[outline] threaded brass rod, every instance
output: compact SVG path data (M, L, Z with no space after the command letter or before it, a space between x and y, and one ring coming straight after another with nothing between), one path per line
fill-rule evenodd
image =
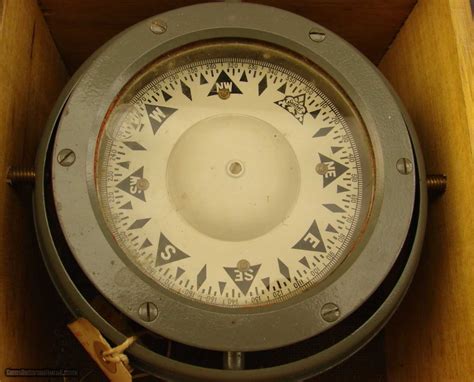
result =
M9 167L6 178L7 184L13 185L19 183L35 183L35 172L34 168ZM426 176L426 183L429 193L437 195L442 194L445 192L447 185L447 176L443 174L431 174Z
M35 169L33 168L9 167L6 178L6 182L12 186L16 184L23 183L35 183Z
M439 195L443 194L446 190L447 184L447 176L443 174L430 174L432 175L427 175L426 179L426 183L428 191L431 195Z

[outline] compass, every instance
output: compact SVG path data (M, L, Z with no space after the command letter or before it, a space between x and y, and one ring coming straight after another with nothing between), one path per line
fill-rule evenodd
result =
M225 40L208 42L185 48L168 59L155 61L122 90L101 130L95 156L95 181L98 200L106 225L128 260L151 281L183 297L210 305L235 308L270 305L303 293L326 278L347 256L365 227L374 189L374 167L372 151L365 128L353 107L321 72L273 45Z
M154 374L176 380L292 380L318 373L348 357L377 333L401 301L416 267L426 218L426 202L423 164L415 133L401 104L376 69L354 48L326 29L304 18L277 9L253 4L218 3L196 5L169 12L136 24L105 45L82 66L63 93L54 110L38 156L35 218L47 268L63 299L75 315L88 318L111 342L120 343L128 334L143 333L129 353L137 365Z

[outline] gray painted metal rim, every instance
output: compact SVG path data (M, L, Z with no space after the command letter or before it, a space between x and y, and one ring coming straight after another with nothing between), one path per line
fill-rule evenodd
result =
M417 211L419 218L411 253L404 271L397 284L383 304L366 323L350 336L326 350L306 359L277 367L257 370L233 371L206 369L178 362L153 352L136 343L129 349L129 353L140 360L140 366L151 373L173 380L186 381L206 380L211 381L279 381L297 380L323 371L346 359L369 341L384 325L399 305L411 281L418 262L423 240L426 222L427 204L426 187L422 186L420 190L420 201ZM51 235L45 204L44 176L47 164L45 160L47 151L56 120L68 95L68 89L66 89L53 111L40 147L36 164L37 178L34 196L35 216L35 223L40 245L48 271L55 285L69 309L77 316L86 317L108 338L116 344L122 343L127 338L97 314L75 287L67 272L63 266ZM423 160L416 136L413 135L414 147L419 163L419 184L424 185L425 177ZM410 131L414 134L414 130L407 119Z
M312 336L330 327L319 315L320 307L329 301L341 306L342 318L348 315L376 289L392 266L405 239L413 211L415 183L415 175L400 175L396 169L396 161L403 156L415 162L404 118L396 101L372 65L345 42L323 28L301 17L272 8L248 4L204 4L176 10L159 16L168 26L168 31L162 36L153 35L149 29L149 20L132 27L102 49L102 54L91 62L78 82L68 104L68 115L62 119L54 153L65 147L75 149L77 162L69 168L53 167L53 182L57 200L61 205L58 212L64 232L73 251L87 273L104 268L104 264L93 263L100 256L107 264L106 271L91 281L126 314L137 321L138 306L145 301L153 301L164 315L144 326L171 339L199 347L222 350L253 350L283 346ZM193 41L210 37L252 37L291 48L314 61L340 83L361 113L375 148L376 162L380 164L377 174L378 188L371 226L372 234L365 243L364 250L349 270L336 282L314 297L294 306L278 305L275 310L261 314L235 314L209 310L181 304L145 284L136 276L133 289L146 291L144 295L134 296L127 302L127 293L114 285L112 279L124 266L101 235L101 228L95 218L85 180L92 177L91 159L95 136L103 116L114 96L137 70L164 52ZM327 37L323 43L316 44L307 37L312 28L324 31ZM363 277L363 270L372 269L375 263L378 270L369 278ZM92 129L82 137L77 134L86 125ZM356 284L360 286L360 294L355 296L351 287ZM111 258L117 262L115 267L109 266ZM265 341L255 336L256 328ZM294 317L303 319L294 325ZM397 220L393 216L393 211L397 211ZM172 29L179 24L179 30Z

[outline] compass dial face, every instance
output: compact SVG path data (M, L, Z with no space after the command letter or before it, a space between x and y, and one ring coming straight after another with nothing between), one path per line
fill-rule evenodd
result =
M374 189L374 166L371 145L360 117L345 95L327 75L298 56L275 47L249 42L218 41L188 47L156 61L140 72L120 93L103 124L96 152L95 182L104 219L120 253L128 259L130 265L152 282L181 296L207 304L229 307L251 307L274 303L291 298L318 286L354 253L364 231L371 208Z

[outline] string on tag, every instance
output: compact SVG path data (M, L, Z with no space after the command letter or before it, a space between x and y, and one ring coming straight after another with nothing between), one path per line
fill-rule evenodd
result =
M137 336L131 336L126 339L123 343L109 350L103 352L102 355L104 361L109 362L117 363L122 362L126 366L128 370L131 370L128 357L124 352L128 348L137 340Z

